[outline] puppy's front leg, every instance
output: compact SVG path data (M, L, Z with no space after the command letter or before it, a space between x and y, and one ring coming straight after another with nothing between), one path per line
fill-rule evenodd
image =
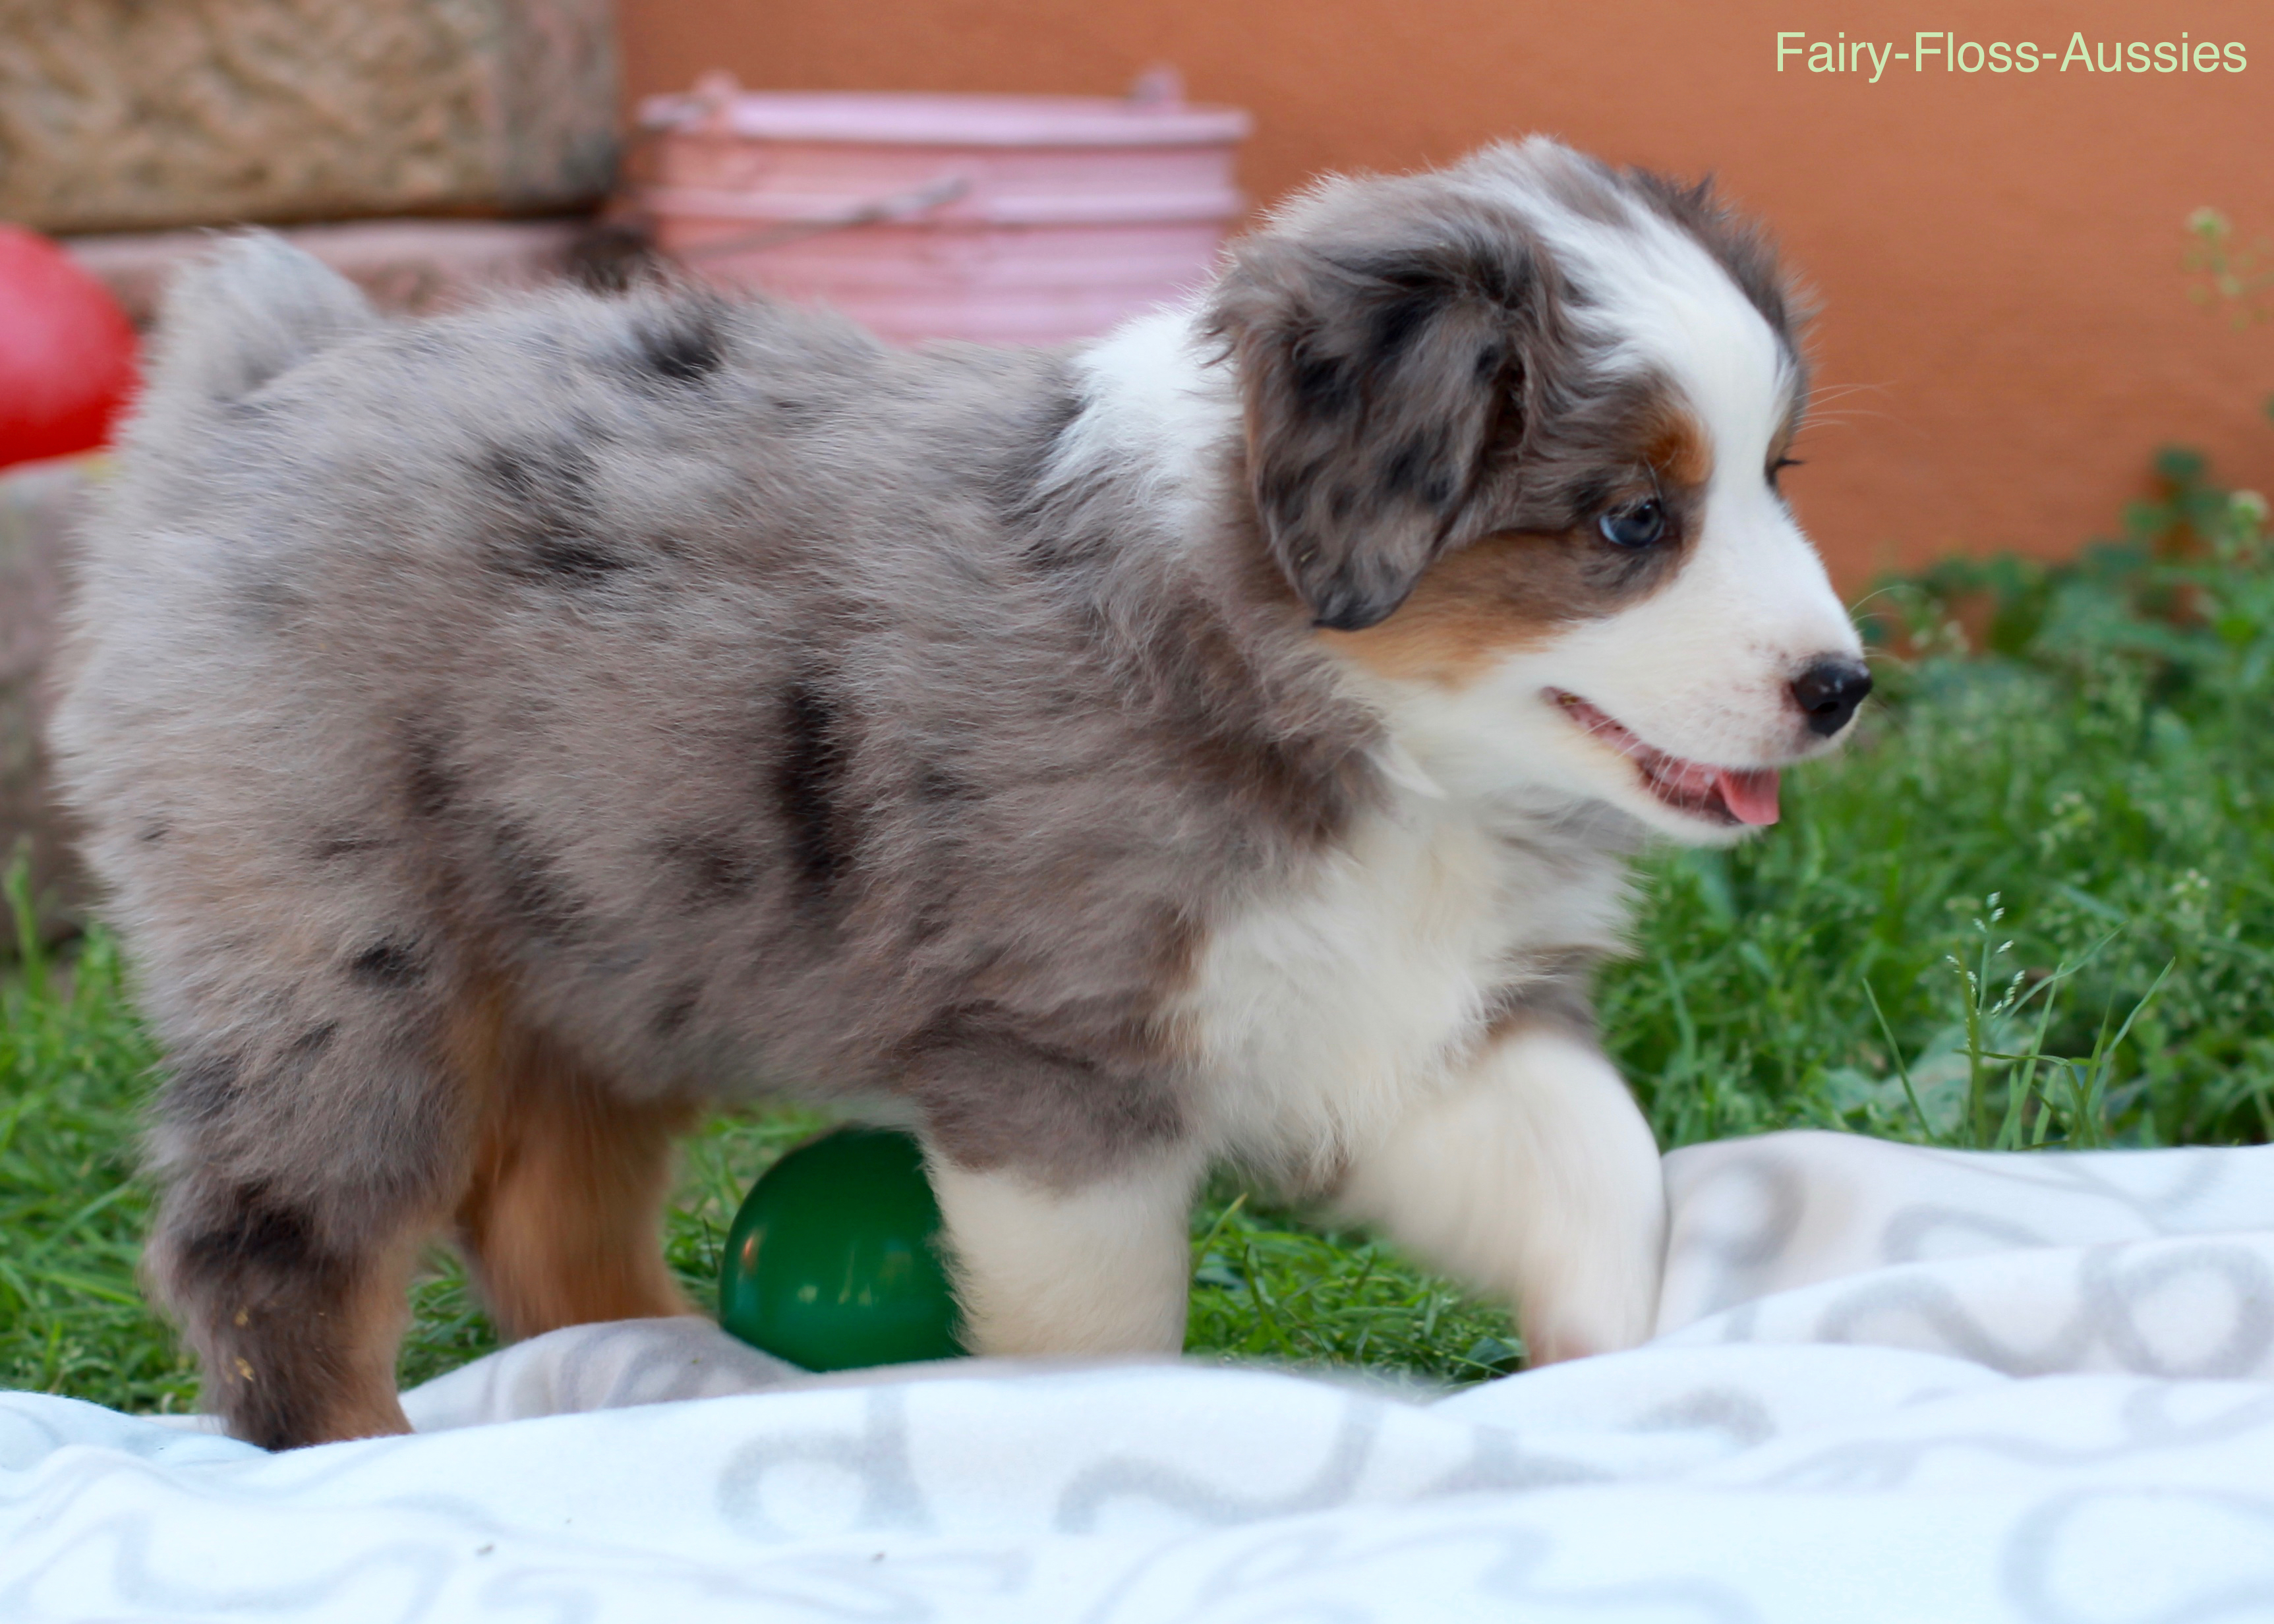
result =
M1538 1364L1632 1346L1652 1332L1661 1265L1665 1222L1662 1177L1654 1139L1621 1078L1592 1042L1561 1028L1541 1024L1501 1038L1449 1086L1424 1095L1375 1143L1359 1147L1340 1193L1341 1203L1434 1263L1517 1304L1531 1360Z
M1065 1354L1175 1353L1182 1348L1189 1281L1188 1211L1201 1166L1197 1157L1180 1152L1155 1155L1110 1177L1065 1189L1038 1182L1014 1168L968 1170L934 1151L928 1159L948 1239L968 1344L974 1352L994 1356Z

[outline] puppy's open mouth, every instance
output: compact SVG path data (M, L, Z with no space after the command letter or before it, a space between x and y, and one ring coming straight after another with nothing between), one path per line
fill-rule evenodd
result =
M1737 770L1713 766L1676 757L1648 745L1616 720L1577 695L1552 688L1549 696L1587 733L1633 762L1645 788L1665 804L1686 814L1725 825L1767 825L1778 822L1780 776L1776 769Z

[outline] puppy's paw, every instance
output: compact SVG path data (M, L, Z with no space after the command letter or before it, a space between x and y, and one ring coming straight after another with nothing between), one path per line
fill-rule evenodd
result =
M1539 1291L1518 1312L1528 1365L1535 1366L1631 1348L1648 1339L1654 1327L1658 1273L1654 1257L1647 1268L1611 1271L1623 1279L1596 1279Z

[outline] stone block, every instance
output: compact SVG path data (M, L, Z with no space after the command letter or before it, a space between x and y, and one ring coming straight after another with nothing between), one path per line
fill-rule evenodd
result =
M607 191L615 162L616 68L610 0L0 0L0 216L54 234L438 212L546 213L584 207Z

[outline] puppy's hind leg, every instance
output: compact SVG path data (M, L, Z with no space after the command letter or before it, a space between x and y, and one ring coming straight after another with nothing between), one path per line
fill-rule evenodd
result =
M1359 1147L1337 1199L1352 1214L1377 1223L1428 1260L1516 1304L1532 1364L1631 1347L1650 1335L1655 1314L1665 1226L1662 1175L1655 1143L1623 1081L1591 1041L1552 1026L1539 1025L1503 1036L1447 1088L1421 1097L1378 1141Z
M145 1264L155 1292L172 1307L205 1372L204 1402L237 1438L273 1449L410 1431L396 1397L394 1360L407 1318L407 1289L421 1224L388 1222L378 1213L343 1214L332 1200L296 1199L259 1177L238 1183L192 1174L169 1188Z
M461 1019L454 1049L484 1103L471 1177L458 1209L456 1233L503 1334L518 1339L573 1324L696 1312L664 1264L661 1223L675 1140L695 1124L699 1109L685 1101L633 1102L619 1098L600 1077L538 1034L523 1028L490 999Z
M275 1448L409 1430L395 1395L395 1355L405 1319L408 1274L418 1246L446 1214L461 1160L453 1083L415 1006L393 1009L354 986L352 957L347 966L312 964L290 978L207 977L217 1005L258 1014L185 1035L180 1011L169 1022L176 1071L162 1096L155 1142L165 1192L145 1265L156 1294L173 1309L204 1367L206 1401L237 1438Z

